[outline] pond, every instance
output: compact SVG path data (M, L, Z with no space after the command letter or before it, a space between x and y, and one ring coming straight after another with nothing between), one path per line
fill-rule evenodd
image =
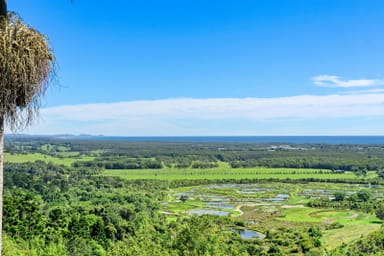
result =
M233 205L224 204L224 202L208 202L207 201L206 206L212 208L228 209L234 209L234 205Z
M268 189L254 188L243 188L245 189L237 190L238 193L243 194L249 194L264 193L268 191Z
M197 194L196 197L198 197L202 199L209 199L213 201L220 201L218 200L222 201L226 200L229 201L230 199L226 196L211 194Z
M243 184L232 183L228 184L217 184L204 186L208 189L216 189L229 188L233 188L248 187L252 185L248 184Z
M265 237L265 235L256 231L249 230L245 229L246 230L235 230L240 233L241 238L244 239L257 238L261 240L263 240Z
M276 202L276 203L281 202L287 201L289 198L290 197L289 194L280 194L276 195L274 198L270 198L264 199L265 201Z
M206 214L220 216L228 216L229 214L229 212L221 211L217 210L205 209L191 209L193 210L189 210L189 214L194 215L198 215L198 216Z

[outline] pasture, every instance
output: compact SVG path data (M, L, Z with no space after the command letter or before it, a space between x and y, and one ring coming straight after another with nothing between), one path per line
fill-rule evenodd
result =
M217 167L219 168L199 169L188 168L182 169L169 168L155 169L123 169L105 170L102 175L109 176L117 176L131 180L140 179L176 180L183 180L206 179L210 180L227 179L234 179L238 180L243 179L316 179L342 180L374 179L377 177L376 172L370 171L368 172L366 177L358 176L351 172L339 173L335 173L329 170L313 169L278 168L267 168L263 167L245 168Z
M95 158L91 156L79 156L78 154L72 153L63 152L62 154L65 154L61 157L55 157L48 155L40 153L33 153L17 154L13 154L5 153L4 156L4 160L5 162L16 163L21 163L34 162L38 160L43 161L47 163L51 162L58 165L62 165L71 166L74 162L79 161L91 161Z

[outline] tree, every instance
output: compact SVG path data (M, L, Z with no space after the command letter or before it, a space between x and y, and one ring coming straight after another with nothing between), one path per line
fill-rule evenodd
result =
M335 199L333 200L338 201L344 201L345 197L346 199L346 194L343 192L335 192L334 195Z
M40 105L40 100L54 75L54 56L48 44L45 36L34 29L23 23L17 15L13 13L8 14L6 0L0 0L0 231L2 230L3 187L3 151L4 129L6 124L13 130L24 128L31 124L38 112ZM2 247L2 232L0 232L0 255Z
M369 201L371 197L371 194L367 191L360 191L356 193L358 194L357 195L360 201L365 202Z
M377 218L381 219L379 220L384 220L384 204L380 205L376 210L375 213Z
M187 201L189 197L187 196L189 195L181 195L179 199L183 202Z
M384 168L380 170L377 170L377 173L378 177L382 178L383 180L384 178Z

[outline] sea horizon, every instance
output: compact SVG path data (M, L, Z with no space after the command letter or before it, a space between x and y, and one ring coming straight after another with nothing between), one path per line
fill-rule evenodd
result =
M81 140L112 141L150 142L215 142L251 143L283 143L306 144L384 144L384 135L294 135L296 136L286 135L273 136L269 135L263 136L195 136L126 136L88 135L74 135L68 134L46 135L14 134L6 134L6 137L12 138L53 138L58 139Z

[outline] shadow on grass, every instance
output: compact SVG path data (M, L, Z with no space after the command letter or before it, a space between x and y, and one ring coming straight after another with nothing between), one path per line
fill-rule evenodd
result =
M374 220L376 221L370 221L370 223L375 224L383 224L384 222L379 220Z

